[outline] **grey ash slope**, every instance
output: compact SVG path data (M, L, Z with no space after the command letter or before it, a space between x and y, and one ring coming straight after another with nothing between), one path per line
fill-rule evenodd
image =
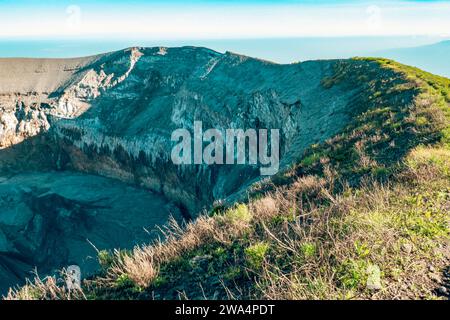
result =
M0 94L35 92L47 93L55 91L62 86L72 78L76 72L97 59L97 55L92 57L69 59L43 59L21 58L4 58L0 59L0 77L2 80L0 83Z
M356 115L369 107L378 88L397 84L395 76L374 62L349 60L314 61L288 65L280 65L231 53L222 54L205 48L183 47L179 48L132 48L87 58L63 60L41 60L0 59L0 149L0 174L6 177L32 171L39 176L41 172L74 171L106 177L153 192L166 204L157 206L149 204L131 213L148 217L145 227L166 222L169 212L176 216L193 217L219 200L231 202L246 196L247 187L260 179L258 167L240 166L174 166L170 160L172 130L179 128L192 128L194 120L202 121L204 129L211 128L276 128L281 130L282 167L287 167L300 158L306 147L335 135ZM34 249L22 250L8 246L16 238L4 236L1 257L31 260L42 251ZM31 208L22 189L19 199L11 202L12 211L17 212L23 206ZM58 208L54 214L64 215L65 209L75 216L77 199L72 196L70 208ZM27 218L15 226L25 232L32 229L34 218ZM46 270L69 263L68 258L43 264ZM112 207L113 215L129 213L124 206ZM392 96L392 103L409 104L408 99ZM35 207L31 206L32 216L49 217ZM62 175L54 173L54 184L68 178ZM81 249L75 261L82 259L87 253ZM2 210L0 214L7 220L11 211ZM115 245L114 239L104 242L105 247ZM16 188L6 180L2 188ZM34 202L43 194L31 193ZM129 239L122 245L129 246L134 241ZM42 248L49 246L49 240L44 240ZM68 198L52 189L52 194ZM4 222L0 222L0 230L6 230ZM80 186L73 182L70 187L76 189ZM88 182L92 176L85 175ZM95 196L95 187L91 191Z

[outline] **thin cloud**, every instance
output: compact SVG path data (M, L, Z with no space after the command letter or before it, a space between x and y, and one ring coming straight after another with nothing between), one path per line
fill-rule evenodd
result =
M446 1L356 1L350 0L337 2L331 1L243 1L207 1L198 0L189 2L133 1L129 2L119 1L98 1L93 4L82 0L73 4L67 1L45 1L33 4L29 1L0 1L0 37L130 37L154 39L258 38L267 37L330 36L385 35L431 35L448 36L450 32L450 3Z

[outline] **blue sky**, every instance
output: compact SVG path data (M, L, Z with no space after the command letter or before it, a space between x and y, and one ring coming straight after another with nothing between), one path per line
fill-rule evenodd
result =
M226 39L251 38L373 36L397 36L416 35L446 37L450 36L450 1L371 1L349 0L341 1L319 0L283 0L279 1L263 0L225 0L151 1L120 1L52 0L42 1L20 0L0 0L0 38L92 38L113 39L122 38L178 40L193 39Z
M321 0L193 0L153 1L133 0L129 1L109 0L88 1L84 0L0 0L0 57L77 57L117 50L132 46L175 46L190 45L207 47L223 52L227 50L282 63L315 59L344 58L355 56L372 56L391 48L415 47L439 42L450 38L450 1L434 1L394 0L390 1L346 0L341 1ZM448 65L445 53L441 62Z

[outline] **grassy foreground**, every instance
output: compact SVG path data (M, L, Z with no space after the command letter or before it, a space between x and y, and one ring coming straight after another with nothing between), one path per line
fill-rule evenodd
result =
M449 235L450 189L450 80L384 59L357 59L337 64L335 76L323 80L323 86L328 89L337 84L366 80L369 108L354 119L342 133L324 142L310 147L299 161L289 169L254 187L249 193L249 200L230 208L219 207L183 227L174 222L165 229L165 239L130 251L100 252L98 256L102 269L98 276L85 280L80 291L66 291L62 277L37 278L20 289L10 291L7 299L347 299L435 299L447 297L450 289L450 239ZM368 77L358 69L359 63L381 66L382 77Z

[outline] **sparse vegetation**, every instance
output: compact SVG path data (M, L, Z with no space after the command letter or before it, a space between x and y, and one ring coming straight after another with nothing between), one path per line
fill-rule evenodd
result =
M375 82L367 84L372 89L371 107L354 119L344 131L327 141L310 147L299 162L268 183L257 188L249 201L227 209L218 210L209 216L203 216L183 227L173 222L165 229L165 240L112 256L101 253L99 257L104 267L103 273L84 282L84 297L99 299L173 299L200 299L204 298L225 299L431 299L437 298L435 290L442 283L442 272L450 262L449 231L450 193L450 80L384 59L357 59L369 63L380 64L388 76L401 75L390 90ZM8 294L8 298L66 298L53 283L38 280ZM323 80L324 87L329 88L350 78L354 81L368 81L372 78L353 70L351 63L338 63L335 76ZM412 105L392 103L410 96L414 97Z

